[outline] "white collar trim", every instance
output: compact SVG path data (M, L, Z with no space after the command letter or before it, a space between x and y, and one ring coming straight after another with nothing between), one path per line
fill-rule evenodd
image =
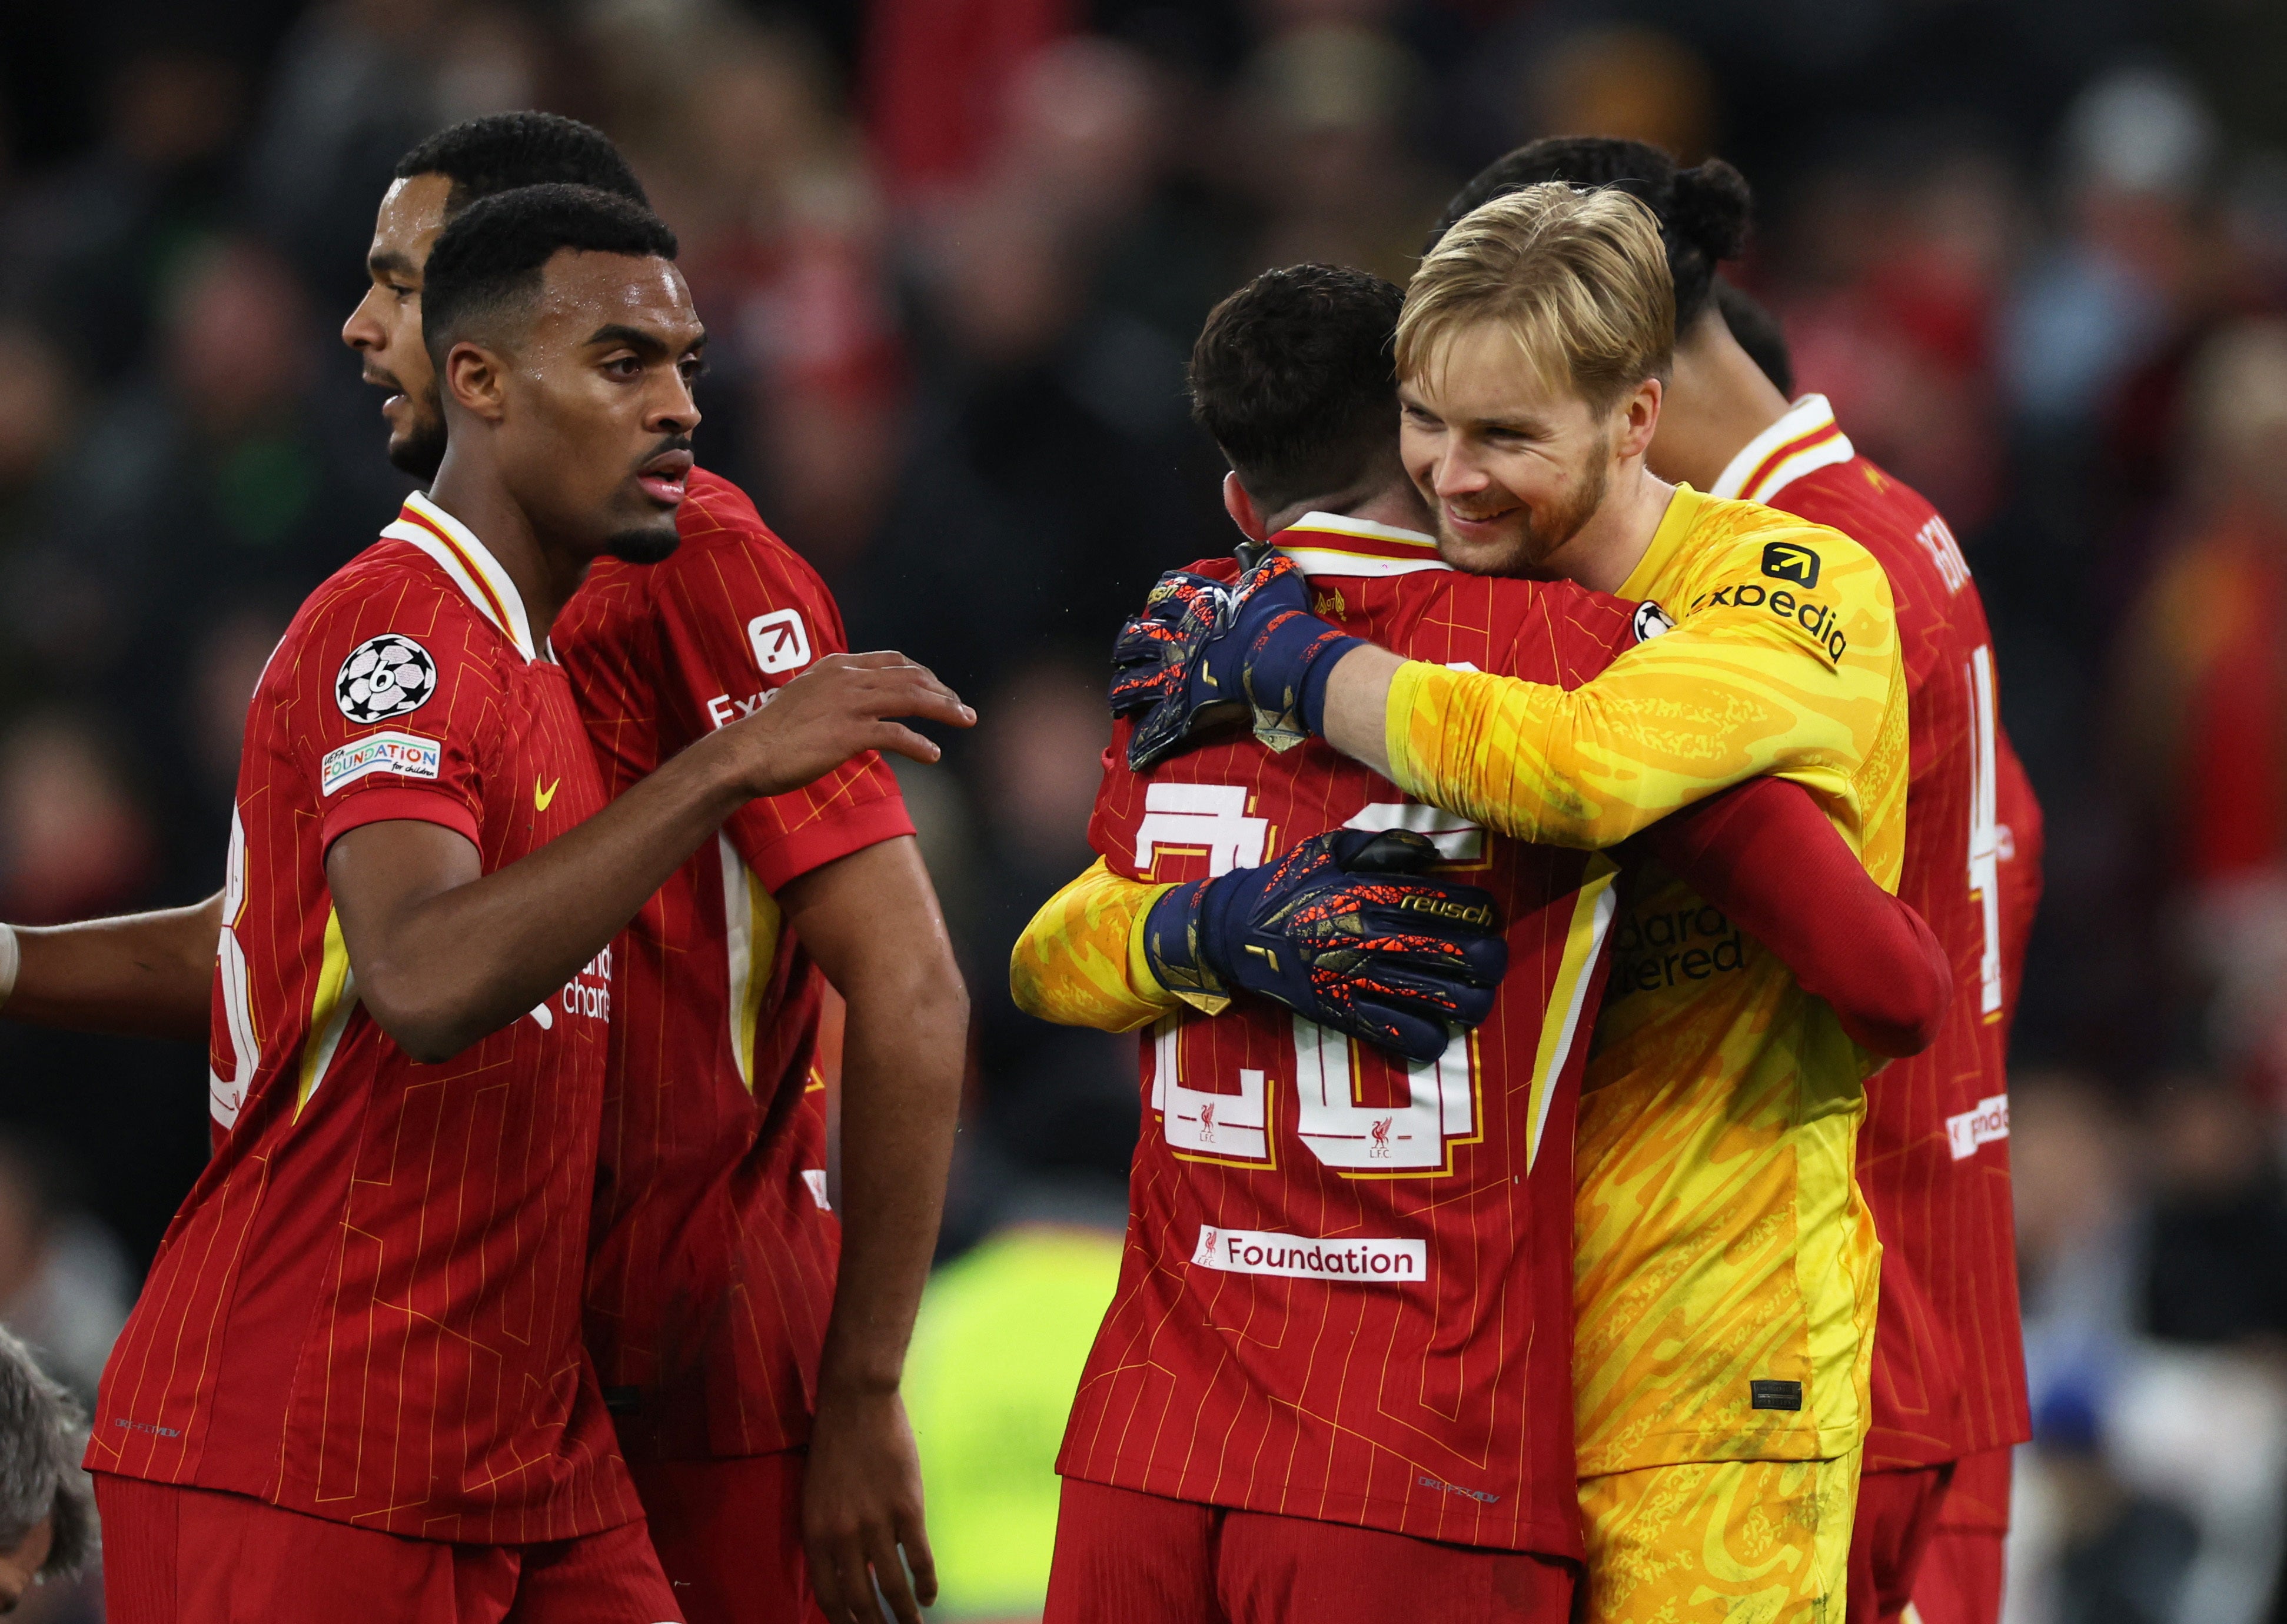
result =
M1355 578L1381 578L1451 570L1436 554L1435 538L1422 532L1359 518L1314 511L1302 516L1273 540L1277 549L1297 563L1307 577L1325 574ZM1349 536L1422 548L1427 556L1417 558L1392 558L1299 544L1286 539L1302 532Z
M1786 413L1739 450L1707 493L1718 498L1769 501L1790 483L1816 469L1849 461L1858 453L1847 437L1840 433L1778 462L1750 490L1747 482L1773 453L1789 443L1836 424L1828 398L1813 392L1798 398Z
M421 492L408 495L405 504L449 538L449 545L423 525L400 517L381 531L384 538L404 540L421 549L443 569L479 612L506 635L528 662L539 658L526 610L511 578L474 532Z

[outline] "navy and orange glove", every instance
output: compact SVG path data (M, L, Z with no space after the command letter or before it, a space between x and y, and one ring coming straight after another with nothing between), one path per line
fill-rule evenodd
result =
M1362 643L1312 615L1302 571L1289 557L1275 554L1229 583L1189 572L1170 572L1155 585L1143 612L1127 621L1115 643L1109 701L1115 716L1140 711L1128 742L1128 765L1138 772L1176 753L1199 729L1233 714L1248 713L1257 739L1276 752L1288 749L1320 730L1326 680L1341 654Z
M1270 863L1173 887L1157 901L1144 919L1146 953L1152 973L1169 991L1213 1013L1239 989L1283 1004L1306 1019L1425 1064L1444 1052L1454 1028L1473 1029L1488 1017L1508 958L1493 898L1482 889L1419 874L1438 856L1429 840L1411 832L1340 830L1309 839Z

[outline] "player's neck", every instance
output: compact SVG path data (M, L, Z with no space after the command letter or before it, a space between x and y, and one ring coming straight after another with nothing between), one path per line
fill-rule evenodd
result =
M1649 550L1675 491L1674 485L1652 475L1640 457L1625 462L1612 474L1604 500L1570 540L1549 554L1532 572L1544 579L1566 579L1599 592L1618 592Z
M1265 537L1274 536L1314 511L1428 534L1434 532L1434 517L1401 465L1357 486L1294 503L1264 516Z
M448 449L428 493L431 500L474 533L506 572L518 591L535 643L545 645L555 618L582 582L590 560L559 547L551 547L490 463L477 456L463 456L457 439Z
M1712 306L1694 324L1685 342L1678 345L1650 460L1663 479L1687 482L1701 491L1711 489L1740 450L1786 413L1790 403L1739 344Z

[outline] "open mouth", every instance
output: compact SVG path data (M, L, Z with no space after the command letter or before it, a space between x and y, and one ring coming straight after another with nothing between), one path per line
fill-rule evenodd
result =
M381 410L385 415L407 398L401 383L392 375L382 372L366 370L361 374L361 382L367 385L384 390L385 397L382 403Z
M649 497L664 506L672 507L681 503L686 493L688 476L695 460L688 450L670 450L655 456L642 465L637 472L637 483Z

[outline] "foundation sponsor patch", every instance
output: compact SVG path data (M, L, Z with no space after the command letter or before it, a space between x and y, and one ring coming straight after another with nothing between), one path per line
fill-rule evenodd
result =
M1426 1242L1420 1240L1351 1238L1322 1240L1271 1233L1202 1226L1191 1264L1224 1272L1380 1284L1421 1282L1426 1274Z

